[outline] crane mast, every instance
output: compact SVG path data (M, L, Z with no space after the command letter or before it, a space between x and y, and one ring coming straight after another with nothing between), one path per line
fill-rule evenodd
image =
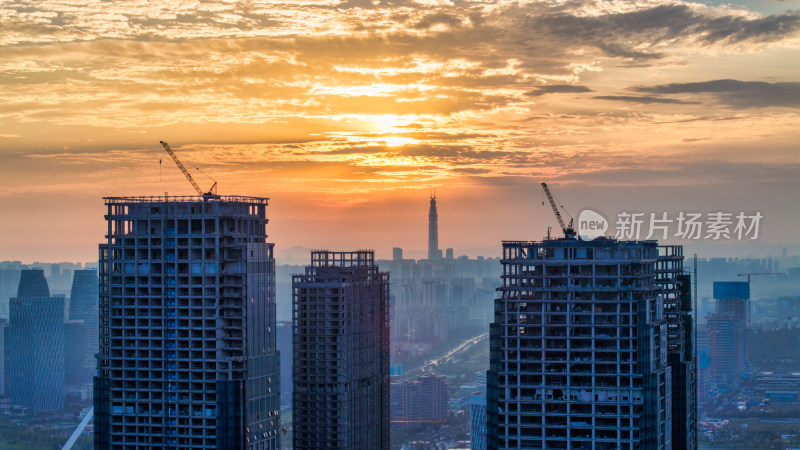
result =
M160 141L160 143L168 154L170 155L172 159L199 195L207 196L211 196L216 195L216 187L217 185L216 180L208 192L204 192L195 181L191 175L187 170L174 152L165 141Z
M565 238L570 239L575 238L576 234L573 227L573 219L570 219L569 225L565 225L564 221L558 209L558 207L546 183L542 181L541 185L545 193L563 233Z

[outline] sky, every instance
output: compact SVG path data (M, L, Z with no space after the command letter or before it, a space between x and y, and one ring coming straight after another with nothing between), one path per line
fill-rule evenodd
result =
M105 230L103 196L190 194L194 191L158 143L166 140L205 190L216 180L219 193L270 197L269 233L279 259L297 248L372 249L387 258L393 246L402 247L408 256L423 257L427 243L428 198L435 192L439 206L440 246L454 248L456 255L498 254L501 240L539 239L558 225L538 183L547 181L567 216L589 207L612 221L622 212L633 211L676 217L681 211L762 214L758 239L680 240L670 233L669 242L683 244L704 256L758 256L782 251L799 254L800 142L800 17L798 1L753 0L729 3L650 0L468 1L413 0L291 1L0 0L0 259L32 261L94 261Z

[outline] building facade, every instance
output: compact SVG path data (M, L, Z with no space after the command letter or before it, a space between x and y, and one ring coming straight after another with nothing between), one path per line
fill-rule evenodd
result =
M0 318L0 396L4 396L5 394L6 366L7 354L5 342L6 342L6 337L8 321L6 318Z
M419 376L416 380L399 380L391 384L391 419L393 424L430 423L438 422L443 423L448 420L449 412L449 397L446 377L442 375Z
M64 296L51 297L46 279L41 268L32 270L22 270L17 296L10 299L10 311L6 347L8 353L7 384L6 389L12 404L26 407L29 413L63 410L65 395Z
M434 195L430 197L429 216L428 251L428 260L437 260L442 259L442 252L439 247L438 234L438 214L437 209L436 196Z
M280 359L281 401L281 405L291 407L292 390L292 358L293 354L292 345L292 321L278 321L276 325L277 332L276 337L277 346L280 353Z
M668 345L667 356L671 374L672 436L671 440L673 449L697 450L697 381L698 377L692 297L692 289L691 277L684 272L683 246L658 246L659 255L656 264L656 282L663 300L665 318L667 322Z
M713 296L716 301L716 308L714 313L708 316L708 325L710 330L711 356L711 376L717 390L734 387L746 372L749 359L749 351L747 343L749 320L749 312L750 286L749 282L713 282Z
M266 198L208 195L200 197L140 197L106 198L107 241L100 245L100 340L97 373L94 381L95 449L274 449L279 447L279 362L275 339L275 266L272 243L266 242Z
M69 321L65 335L66 343L66 381L68 386L79 386L91 383L96 372L96 362L95 355L99 349L98 303L99 298L97 270L92 269L74 271L69 303Z
M486 441L487 433L486 402L486 395L480 392L476 392L470 395L470 450L487 450L487 445Z
M487 375L487 448L672 449L672 373L668 363L668 322L665 316L663 286L666 280L657 281L658 244L654 241L619 241L600 237L592 241L562 239L539 242L503 242L503 281L495 307L495 320L490 329L490 369Z
M306 267L304 274L293 276L293 434L294 449L389 449L389 282L388 273L380 272L372 251L339 252L315 251L311 253L311 265Z

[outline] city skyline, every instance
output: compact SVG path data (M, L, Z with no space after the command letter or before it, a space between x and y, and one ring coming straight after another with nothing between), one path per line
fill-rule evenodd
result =
M469 254L499 250L495 243L507 238L540 239L553 219L540 204L539 182L546 181L573 216L586 206L613 215L620 211L760 211L764 216L762 235L756 243L709 244L709 253L760 255L800 246L792 230L800 217L792 204L798 191L800 83L800 18L792 2L599 2L588 0L570 2L364 1L335 2L170 3L89 2L72 4L0 2L5 33L0 40L0 89L5 107L0 115L0 210L0 250L9 260L93 259L103 196L189 194L193 191L157 143L168 140L204 189L217 180L220 193L238 193L272 198L272 238L278 249L302 245L327 249L332 231L342 248L369 246L385 256L393 246L424 250L425 216L421 200L434 188L439 196L441 247L463 248ZM56 236L70 235L70 244L57 245ZM515 221L495 221L512 211Z
M479 448L703 448L728 442L754 446L800 446L792 421L800 407L800 207L800 0L227 0L67 1L0 0L0 350L1 447L37 440L50 446L112 448L385 448L413 443Z
M673 234L681 225L677 223L685 211L662 209L657 212L622 209L615 215L605 214L609 224L616 224L618 230L625 227L623 216L639 215L639 239L656 239L667 244L684 246L688 253L698 253L701 258L760 258L800 254L800 243L786 242L763 242L765 220L758 220L757 232L745 231L739 239L736 234L737 216L745 213L744 225L752 225L751 219L761 214L760 210L742 211L711 209L706 212L687 212L687 216L694 214L700 216L701 239ZM388 236L387 228L373 227L352 231L332 238L325 233L315 233L284 245L277 239L269 238L276 241L276 260L278 264L301 265L306 252L318 248L331 247L331 242L344 249L348 245L337 242L349 242L351 247L373 248L379 260L392 260L393 248L401 248L409 258L419 260L430 259L431 220L421 207L426 197L413 199L417 204L413 215L404 219L417 224L411 229L403 227L404 234L391 234L391 241L383 241L378 245L362 245L358 236L361 231L370 236L372 242L376 242L376 235ZM45 246L43 241L14 243L12 248L4 248L7 261L20 261L23 265L74 263L90 266L96 265L97 259L78 257L87 253L83 247L66 246L64 241ZM497 229L513 228L519 230L500 239L509 237L534 239L544 237L548 233L558 236L558 225L542 195L540 208L536 205L528 211L516 210L521 215L518 220L497 223L495 228L484 228L471 238L484 238L498 234ZM501 255L501 246L487 242L483 246L479 240L451 244L451 236L463 233L464 212L452 207L445 210L444 222L449 226L444 230L445 244L439 246L439 252L453 250L455 257L465 256L470 258L481 257L495 258ZM725 229L731 235L718 240L707 238L711 217L718 213L727 214L730 221ZM662 232L655 229L663 213L669 222L668 239L660 239ZM394 216L372 216L383 223L398 219ZM606 237L625 238L616 234L613 227L605 232ZM525 218L535 209L535 227ZM539 200L534 192L528 200L534 204ZM398 240L407 243L411 247L397 247ZM482 214L480 221L490 221L491 217ZM22 225L9 221L0 224L16 226ZM594 208L581 208L582 212L599 210ZM153 195L153 200L163 199L164 195ZM369 219L360 217L361 225ZM513 226L525 223L525 228ZM572 215L578 218L577 209ZM91 229L83 226L82 231ZM750 239L754 234L757 239Z

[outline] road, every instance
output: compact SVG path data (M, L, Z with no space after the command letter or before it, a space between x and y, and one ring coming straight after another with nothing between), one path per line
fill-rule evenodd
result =
M457 353L468 349L482 340L488 337L488 332L468 339L463 342L459 345L438 358L430 360L423 365L417 370L423 371L446 360L450 358Z
M88 423L93 417L93 407L89 409L89 410L81 422L75 430L67 442L62 448L62 450L67 450L71 449L86 427Z

